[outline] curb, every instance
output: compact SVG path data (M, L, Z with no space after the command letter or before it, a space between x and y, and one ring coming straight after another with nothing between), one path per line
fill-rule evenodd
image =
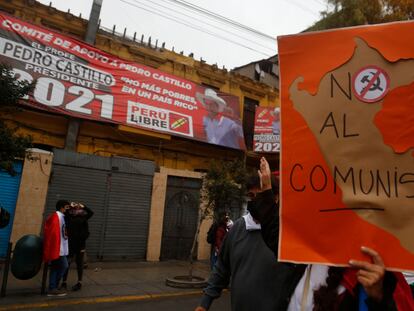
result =
M38 308L47 308L65 306L85 304L111 303L116 302L129 302L146 300L164 298L174 297L187 296L199 295L203 293L200 289L196 291L192 291L171 293L157 294L136 295L118 296L106 297L90 298L68 299L57 298L54 300L45 302L22 304L12 304L5 306L0 306L0 311L5 311L20 310Z
M171 278L167 278L166 281L166 285L171 287L178 288L192 288L190 289L205 288L207 285L207 279L202 277L194 276L190 277L187 275L183 276L176 276Z

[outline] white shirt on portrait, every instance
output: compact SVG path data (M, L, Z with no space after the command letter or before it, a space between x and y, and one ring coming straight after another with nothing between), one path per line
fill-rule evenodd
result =
M208 142L211 143L234 148L240 148L239 139L243 136L243 132L242 127L233 120L229 118L222 116L212 119L206 115L203 120L203 124L206 134Z

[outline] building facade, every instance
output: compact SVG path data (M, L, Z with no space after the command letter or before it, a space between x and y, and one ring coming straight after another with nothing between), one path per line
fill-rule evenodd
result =
M61 199L85 202L96 213L90 221L91 236L87 243L88 255L91 260L150 260L187 259L196 228L202 177L212 159L224 161L239 158L245 159L246 165L255 166L261 155L251 151L251 135L254 121L249 114L254 106L278 107L278 92L276 88L251 79L235 72L230 72L166 49L100 29L94 39L94 48L124 60L144 65L199 85L238 97L247 150L233 149L156 131L119 124L80 118L27 106L21 112L1 115L2 119L19 134L32 136L35 148L30 159L25 160L20 174L11 237L13 243L26 234L41 234L42 221L54 208L55 201ZM13 0L0 3L1 13L61 34L83 42L87 36L89 21L31 0ZM209 247L204 238L212 220L207 220L201 225L197 259L206 259L209 255ZM272 156L271 163L275 167L278 162L277 156Z

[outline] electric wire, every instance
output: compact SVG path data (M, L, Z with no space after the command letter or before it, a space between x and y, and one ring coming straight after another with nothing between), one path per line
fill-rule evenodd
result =
M221 31L226 32L240 39L244 40L262 47L270 51L274 52L274 49L267 46L261 44L255 41L253 41L247 38L230 31L218 26L214 25L210 23L204 22L204 24L217 29ZM200 21L194 17L179 11L163 5L158 3L155 3L151 0L144 0L163 8L182 15L189 18L198 21ZM143 3L138 0L129 0L139 4L144 5ZM148 7L152 9L156 9L156 8L149 6ZM166 12L161 12L164 13Z
M183 25L188 27L202 32L208 34L212 36L234 44L250 50L270 58L271 54L263 52L241 43L212 32L204 29L198 26L184 22L180 20L173 18L152 10L137 5L129 2L125 0L119 0L122 2L129 5L148 12L162 17Z
M328 4L323 2L324 1L318 0L313 0L314 2L319 4L323 6L326 6Z
M224 21L228 24L232 25L250 32L263 37L270 40L275 41L275 38L269 35L235 21L224 16L213 12L196 5L190 3L184 0L168 0L168 1L176 3L183 6L188 7L194 10L213 17L218 20Z
M196 11L193 9L189 7L185 6L180 6L180 4L174 3L173 3L169 0L161 0L162 2L167 3L171 5L176 5L174 6L179 7L184 10L188 12L190 12L194 14L198 14L198 15L208 19L212 21L218 22L227 26L233 26L230 24L226 21L221 20L216 17L205 14L202 12ZM277 38L273 37L273 41L276 41L276 39ZM232 27L234 28L238 28L240 30L244 30L237 27ZM266 39L270 39L268 38L263 38Z
M316 13L312 11L312 10L305 6L300 3L299 3L294 0L285 0L285 2L295 6L301 9L302 9L302 11L309 13L314 16L317 17L319 17L320 16Z

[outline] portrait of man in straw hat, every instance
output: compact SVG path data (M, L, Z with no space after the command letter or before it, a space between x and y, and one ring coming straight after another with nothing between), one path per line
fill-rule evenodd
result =
M280 133L280 107L276 107L271 113L272 117L273 115L272 128L272 133L275 135L279 135Z
M234 120L224 115L227 114L232 114L232 109L228 107L225 100L217 95L217 92L212 89L206 88L204 93L197 93L196 96L197 100L201 103L208 113L203 119L203 127L208 142L214 144L220 145L232 148L244 149L244 140L243 131L241 125Z

